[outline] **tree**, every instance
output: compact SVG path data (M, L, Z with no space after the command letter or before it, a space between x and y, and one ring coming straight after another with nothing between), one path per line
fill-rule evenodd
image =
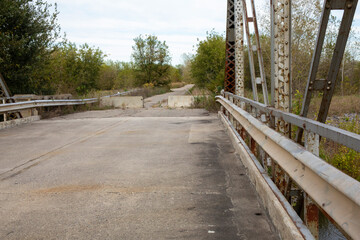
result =
M29 0L0 0L0 69L10 89L14 93L28 93L33 92L39 84L39 80L34 78L39 74L38 69L44 66L48 60L51 53L50 49L54 44L59 35L60 28L57 22L58 11L55 4L54 10L51 10L52 5L40 0L35 1Z
M169 68L171 59L168 48L165 41L163 42L159 41L157 37L152 35L145 35L145 38L141 35L134 39L135 45L131 48L133 49L132 58L134 62L138 84L152 83L156 86L168 84L168 80L167 76L169 72Z
M200 87L208 89L215 93L220 91L223 87L223 83L225 78L225 40L223 36L213 31L207 34L206 40L198 41L196 53L191 62L191 74L194 79L196 84Z
M50 71L49 74L50 81L56 86L55 88L58 93L74 93L82 95L93 89L97 89L98 80L100 77L102 64L103 65L105 56L100 49L90 47L86 44L77 47L74 43L63 42L52 54L48 67Z

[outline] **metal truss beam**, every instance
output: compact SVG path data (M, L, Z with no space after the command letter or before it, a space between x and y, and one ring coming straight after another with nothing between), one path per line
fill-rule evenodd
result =
M257 90L257 84L261 84L263 92L264 100L265 105L269 105L267 86L264 66L260 41L258 28L254 0L251 0L252 17L248 17L247 7L246 0L242 0L243 10L243 18L245 27L245 31L247 38L248 50L250 67L252 87L253 89L253 97L255 101L259 101ZM253 51L257 52L259 68L260 73L260 77L256 77L255 60ZM252 21L254 29L254 34L256 45L252 44L249 24Z
M0 98L1 98L5 99L0 104L6 103L8 102L12 103L16 102L12 99L11 98L11 93L1 73L0 74ZM22 118L21 114L20 112L16 112L14 113L8 114L4 114L4 120L9 119L15 119Z
M242 4L242 0L235 0L235 76L236 80L235 93L236 95L244 97L245 95L244 73L244 38L243 19Z
M301 112L301 116L306 117L308 113L313 91L317 90L323 93L322 100L317 119L320 122L325 122L327 117L330 105L335 89L338 74L344 53L350 31L356 8L358 0L325 0L324 2L320 25L318 33L316 46L314 52L309 75L305 93ZM343 10L343 14L332 58L327 77L326 79L316 79L326 32L331 10ZM297 134L297 140L300 144L302 140L303 131L300 129Z
M236 89L235 82L235 6L234 1L236 0L228 0L227 5L227 20L226 41L226 55L225 76L225 91L233 93L235 93L235 87Z
M272 104L275 108L285 112L291 112L291 1L287 0L271 0L271 20L272 30L271 34L272 44L272 60L271 58L272 66ZM283 120L277 118L275 121L275 127L277 130L285 135L289 136L290 132L290 125Z

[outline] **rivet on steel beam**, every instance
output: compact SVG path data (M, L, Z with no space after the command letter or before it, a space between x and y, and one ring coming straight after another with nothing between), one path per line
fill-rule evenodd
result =
M327 86L327 90L330 90L332 88L328 87Z
M328 81L328 84L331 85L333 83L330 81Z
M313 83L313 81L310 81L310 85L314 84Z
M352 8L352 3L348 3L347 6L347 8Z
M310 92L312 89L312 87L309 87Z

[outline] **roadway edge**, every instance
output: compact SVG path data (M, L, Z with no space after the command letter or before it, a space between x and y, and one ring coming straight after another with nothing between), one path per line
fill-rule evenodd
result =
M271 219L274 225L278 231L282 239L290 239L299 240L310 239L303 236L303 235L292 219L289 214L284 208L282 204L267 182L262 174L258 169L251 157L241 143L237 138L228 122L225 118L223 114L219 112L218 116L225 127L228 134L234 147L239 155L242 162L247 169L247 173L259 196Z

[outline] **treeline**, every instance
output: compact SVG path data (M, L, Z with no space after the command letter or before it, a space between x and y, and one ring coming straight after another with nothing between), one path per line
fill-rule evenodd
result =
M131 62L121 62L105 61L106 55L99 49L85 44L78 46L64 39L60 41L60 27L57 22L58 13L56 6L51 6L43 0L1 0L0 5L0 71L13 94L21 93L46 94L69 93L80 95L84 95L91 91L98 90L125 89L147 86L166 86L173 82L195 82L198 87L207 89L215 94L220 92L223 87L225 76L225 41L224 36L213 31L208 33L206 38L195 45L196 51L194 55L185 55L183 64L175 67L171 65L171 58L167 44L156 37L151 35L141 35L134 39L132 58ZM292 77L293 94L297 90L302 94L306 84L317 33L321 9L320 0L300 0L292 3ZM360 94L360 63L358 53L357 33L352 32L339 76L337 94ZM331 17L319 68L318 78L325 78L328 71L335 42L339 23L336 18ZM260 16L262 33L261 41L268 86L270 90L270 25L268 16ZM246 88L251 89L248 55L245 45L245 74Z
M161 42L156 36L146 35L135 38L131 62L121 62L105 61L106 54L99 49L85 44L78 46L64 39L60 40L60 27L57 22L58 12L56 7L49 4L42 0L1 0L0 5L0 71L13 94L48 94L69 93L79 95L84 95L91 91L100 90L121 89L146 86L164 86L173 81L181 81L181 66L175 67L170 65L171 59L166 42Z

